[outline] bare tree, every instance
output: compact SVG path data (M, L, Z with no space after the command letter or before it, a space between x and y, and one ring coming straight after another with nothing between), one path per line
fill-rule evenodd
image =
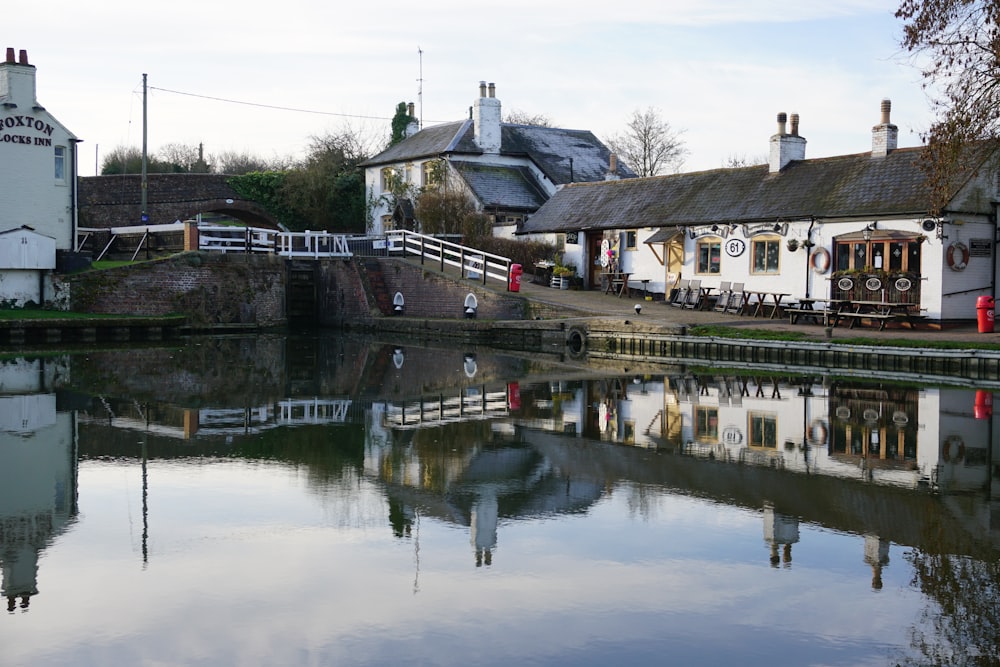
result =
M203 147L176 143L169 143L162 146L156 152L156 157L162 162L175 166L175 171L183 173L208 173L209 168L203 157Z
M291 167L293 162L292 158L277 158L269 160L265 158L245 152L226 150L211 155L209 160L215 173L230 175L241 175L255 172L276 171L284 171Z
M978 140L997 138L1000 133L1000 3L995 0L902 0L895 15L905 23L901 45L919 62L925 82L923 87L941 97L930 100L937 117L922 137L927 142L929 157L921 163L927 171L931 188L931 211L938 213L948 197L948 184L962 168L963 148Z
M688 152L680 138L681 131L676 131L663 119L659 110L650 106L645 111L638 109L634 110L624 132L607 138L605 142L613 152L639 176L653 176L671 172L675 173L679 171Z
M750 156L744 153L742 154L731 153L723 163L723 168L739 168L760 165L768 164L768 157L765 155Z
M503 122L510 124L521 125L547 127L552 127L552 122L550 118L543 114L534 114L518 109L512 109L504 114Z

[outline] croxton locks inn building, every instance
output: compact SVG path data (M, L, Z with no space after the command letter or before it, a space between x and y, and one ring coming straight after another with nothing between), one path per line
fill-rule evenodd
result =
M77 149L79 140L41 105L36 96L36 68L28 62L27 51L21 50L15 60L15 49L7 47L5 61L0 64L0 179L4 185L0 189L0 304L24 305L29 302L42 303L51 296L47 278L55 268L57 251L73 251L77 222Z

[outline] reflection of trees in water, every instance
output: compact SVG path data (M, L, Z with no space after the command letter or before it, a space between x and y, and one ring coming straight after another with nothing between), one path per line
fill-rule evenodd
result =
M909 550L905 556L914 569L912 583L927 598L927 606L921 615L921 624L911 630L911 644L919 657L905 660L902 664L924 664L962 667L1000 665L1000 555L992 550L974 549L961 551L983 554L978 557L962 556L945 553L943 548L933 552L917 549ZM949 545L949 550L954 551L954 545Z

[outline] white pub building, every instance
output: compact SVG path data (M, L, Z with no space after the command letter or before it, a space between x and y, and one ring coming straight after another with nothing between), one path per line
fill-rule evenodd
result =
M15 59L15 49L7 47L5 60L0 64L0 176L4 185L0 190L0 307L21 307L32 304L42 305L52 297L50 277L56 267L57 253L74 249L77 221L77 148L80 141L39 103L36 94L36 68L28 62L27 51L21 50Z

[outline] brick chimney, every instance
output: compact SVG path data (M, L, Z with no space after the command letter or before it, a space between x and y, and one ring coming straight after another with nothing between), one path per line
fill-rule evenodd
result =
M500 129L501 117L501 103L495 96L495 86L492 82L488 85L484 82L480 82L480 96L475 102L473 107L474 137L476 143L484 153L499 154L501 146L501 133Z
M609 157L609 165L608 170L605 176L606 181L621 179L618 173L618 159L616 153L611 153Z
M26 50L20 50L18 59L15 61L15 49L8 47L6 51L6 58L0 65L0 102L8 108L15 108L19 106L22 110L29 111L34 107L38 107L36 95L35 67L29 64Z
M883 99L881 103L881 119L880 123L872 128L872 157L885 157L890 152L896 149L898 144L898 127L890 123L891 101L888 99Z
M786 129L787 116L783 111L777 115L778 132L770 137L769 164L769 172L774 173L780 172L790 161L804 160L806 140L798 135L799 114L791 114L791 132L787 134Z
M415 107L413 102L409 102L407 105L407 113L410 120L409 121L405 129L405 137L410 137L416 134L420 129L420 125L415 116Z

